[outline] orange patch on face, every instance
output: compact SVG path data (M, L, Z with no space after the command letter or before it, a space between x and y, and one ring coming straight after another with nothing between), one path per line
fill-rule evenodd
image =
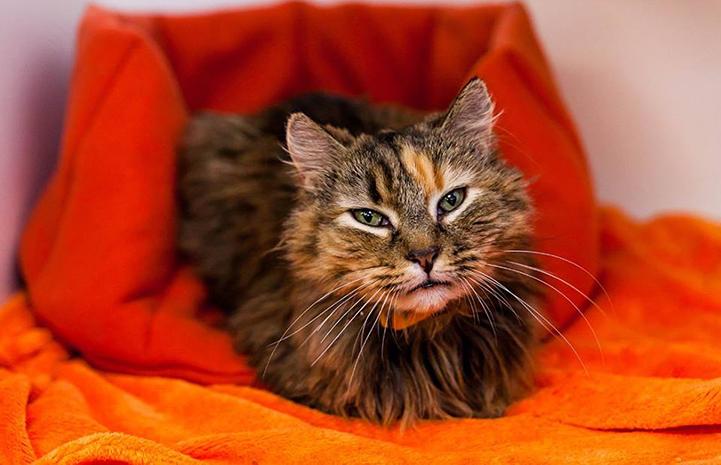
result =
M422 187L428 198L435 190L440 190L439 183L442 187L442 177L435 169L430 159L423 153L416 150L409 146L404 146L401 152L401 160L406 170Z
M417 323L433 315L431 312L423 313L409 311L403 312L394 311L390 319L388 313L389 310L385 310L381 313L380 322L382 326L396 330L404 329Z
M375 180L377 189L380 196L382 200L385 200L391 198L391 194L386 185L383 176L378 173L374 173Z
M444 186L444 179L442 171L440 169L436 169L435 171L434 169L434 174L435 186L437 191L442 191Z

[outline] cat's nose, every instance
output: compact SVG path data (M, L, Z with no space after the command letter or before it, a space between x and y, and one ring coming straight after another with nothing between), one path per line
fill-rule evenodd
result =
M406 258L411 261L419 264L422 269L429 274L433 267L434 262L438 255L439 247L435 246L426 248L422 249L413 250L409 252Z

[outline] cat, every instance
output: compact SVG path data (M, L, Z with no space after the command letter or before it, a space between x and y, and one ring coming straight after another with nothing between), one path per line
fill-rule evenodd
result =
M180 251L207 285L212 303L229 311L229 325L237 350L247 355L265 387L287 398L331 414L363 418L376 423L410 425L422 419L498 416L529 389L536 336L534 313L541 294L531 278L536 264L531 254L513 254L511 266L506 251L531 250L533 209L524 177L499 156L494 132L493 103L481 79L470 80L445 112L426 114L320 93L300 96L250 116L205 113L192 118L179 153Z

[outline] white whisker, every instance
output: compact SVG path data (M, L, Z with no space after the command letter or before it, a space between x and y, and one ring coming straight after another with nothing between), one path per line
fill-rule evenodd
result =
M354 283L363 279L365 279L362 277L336 287L319 298L312 303L297 317L290 323L284 332L279 340L268 345L277 345L283 340L287 333L293 325L297 323L311 308L335 292Z
M583 361L575 347L558 328L555 327L544 315L518 296L504 285L491 276L487 274L477 270L478 273L487 279L491 281L497 286L503 289L519 302L545 329L561 339L565 342L575 355L579 361L585 373L588 374L588 371ZM549 327L553 330L552 332Z
M613 310L615 306L609 294L603 285L592 273L582 266L571 260L561 256L552 253L528 250L510 249L512 250L501 250L505 253L522 253L539 255L557 259L573 266L580 270L590 277L601 290L609 301Z
M364 348L369 339L372 334L372 330L369 328L368 333L362 341L360 348L359 353L354 363L350 378L349 377L349 385L354 376L355 371L358 364L362 355ZM369 317L377 306L381 299L383 299L383 302L373 323L373 326L377 325L388 298L391 294L392 291L386 291L381 298L374 306L369 312ZM363 325L362 329L364 329L367 322L367 317ZM361 332L361 338L362 336L362 330Z
M465 278L461 278L468 286L478 300L481 305L486 316L491 326L492 331L494 335L494 338L497 343L498 337L496 329L494 317L487 307L483 302L481 298L472 286L468 282Z
M472 276L468 276L467 278L481 287L484 291L489 293L493 295L500 303L505 305L514 315L516 319L520 321L520 316L515 310L515 309L507 299L501 294L488 284L475 278Z
M314 321L327 313L329 313L320 324L316 327L311 332L298 347L301 347L307 343L311 336L320 330L324 325L335 313L338 308L363 289L369 287L371 283L367 283L356 289L336 302L331 306L314 317L295 332L300 331L311 324ZM344 315L351 309L361 301L359 298L344 314ZM289 336L292 336L292 332Z
M602 315L607 316L606 312L603 309L596 301L592 299L579 289L575 286L566 280L552 273L537 267L532 266L513 261L511 261L506 263L515 265L531 270L538 272L544 275L548 276L561 282L576 292L580 295L598 310Z
M361 307L356 312L341 329L338 333L311 364L311 367L315 365L322 356L326 353L345 331L355 319L375 296L382 290L378 289L369 299L365 301ZM349 309L345 311L342 317L338 319L321 340L320 344L329 336L332 331L343 319L358 302L357 302Z
M291 322L278 340L272 344L274 347L263 370L261 377L264 377L267 371L269 365L280 343L296 334L329 310L332 306L320 313L306 324L289 335L288 331L314 306L335 292L341 289L364 279L364 277L361 277L338 286L325 294L312 303L297 317ZM356 292L364 287L360 287L354 292Z
M332 331L343 319L358 303L362 302L362 304L356 313L358 314L362 313L363 309L367 307L367 306L375 297L382 289L378 289L369 299L363 299L362 297L357 301L348 309L344 313L340 318L338 318L328 331L323 337L320 342L322 343L329 336Z
M393 312L393 307L397 298L400 294L400 290L397 290L391 299L389 307L389 311L386 317L386 320L384 324L381 339L381 357L384 353L384 343L387 330L389 324L391 324Z
M367 283L355 289L350 292L342 297L333 304L324 310L307 322L305 324L286 336L281 341L289 338L301 331L323 315L327 313L328 311L337 309L341 305L346 302L355 295L362 290L370 286L370 283ZM329 319L333 312L332 312L320 323L319 328L323 326L325 322Z
M477 316L478 311L472 298L470 298L471 291L470 286L466 280L459 276L458 279L461 280L461 284L466 293L464 294L464 298L466 302L470 308L473 316L474 322L477 324L481 324Z
M497 268L502 269L520 274L534 280L547 286L563 297L567 302L571 304L576 311L583 320L591 332L600 354L603 356L603 351L600 342L594 329L590 322L584 313L573 301L556 287L529 273L503 266L487 263L485 265Z

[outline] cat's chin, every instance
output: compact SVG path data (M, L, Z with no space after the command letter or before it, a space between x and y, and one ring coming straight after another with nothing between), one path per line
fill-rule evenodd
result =
M426 289L422 288L399 296L394 305L395 310L422 313L433 313L441 311L445 309L449 302L457 297L457 292L454 287L446 286L437 286Z

